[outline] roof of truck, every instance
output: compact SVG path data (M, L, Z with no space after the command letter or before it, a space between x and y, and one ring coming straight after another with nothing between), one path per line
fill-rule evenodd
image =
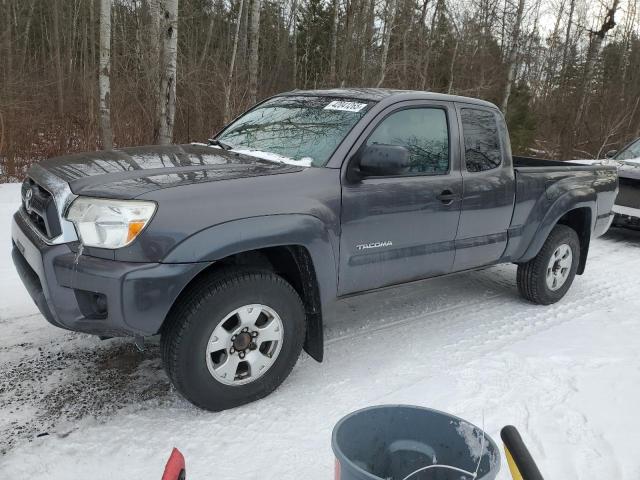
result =
M326 96L340 98L349 98L373 101L380 101L389 97L410 97L417 99L470 103L492 108L497 108L495 104L487 101L475 98L444 94L434 92L411 90L376 88L342 88L339 89L299 90L290 91L279 94L289 96L295 95L312 96Z

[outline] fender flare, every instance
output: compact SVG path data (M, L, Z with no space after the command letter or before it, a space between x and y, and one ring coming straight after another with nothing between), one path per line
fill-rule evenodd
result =
M584 270L586 263L591 234L594 230L597 217L597 193L592 187L583 187L570 190L555 200L549 207L530 243L520 261L525 262L530 260L536 256L540 251L551 231L562 217L569 212L581 208L588 208L590 212L590 222L588 235L580 242L587 247L581 249L580 262L578 269L578 274L581 274ZM581 232L577 232L579 236Z
M322 361L323 353L323 329L322 310L336 299L337 291L337 258L334 243L337 239L319 218L306 214L281 214L243 218L212 226L198 232L184 240L168 253L162 263L212 263L229 256L249 251L271 247L286 246L299 246L305 248L309 254L313 267L320 304L320 314L308 315L307 337L304 348L315 360Z

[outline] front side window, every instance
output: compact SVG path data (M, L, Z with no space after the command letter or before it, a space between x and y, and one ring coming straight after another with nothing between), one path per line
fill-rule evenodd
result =
M639 139L624 149L617 155L616 154L615 159L619 160L623 160L640 159L640 139Z
M327 97L287 96L273 98L242 116L224 130L218 139L237 151L247 150L269 159L279 157L301 165L324 166L340 143L353 127L362 117L374 102L357 99L339 99Z
M502 156L498 127L495 114L486 110L467 108L461 109L461 116L463 131L466 169L470 172L479 172L489 170L496 168L501 164Z
M443 109L435 108L410 108L393 113L384 119L376 128L367 141L367 145L376 144L403 146L409 150L410 158L410 166L408 175L427 174L446 174L449 169L449 137L446 113Z

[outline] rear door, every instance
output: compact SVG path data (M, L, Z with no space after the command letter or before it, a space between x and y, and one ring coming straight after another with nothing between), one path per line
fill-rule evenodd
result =
M411 167L407 174L390 177L368 177L356 183L343 182L340 251L339 291L341 295L451 272L454 256L454 242L460 214L462 181L459 166L459 151L457 119L453 105L441 102L412 101L399 103L381 112L365 130L350 152L351 157L363 144L378 143L403 146L410 151Z
M469 104L458 104L457 108L460 120L461 134L463 192L461 216L455 243L456 251L453 272L495 263L502 257L506 247L515 198L515 181L508 135L503 117L497 110Z

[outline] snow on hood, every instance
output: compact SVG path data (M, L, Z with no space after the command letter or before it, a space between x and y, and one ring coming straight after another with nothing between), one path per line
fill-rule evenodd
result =
M272 152L268 152L252 149L242 149L232 148L232 151L242 154L256 157L271 161L293 165L305 167L310 167L312 163L313 159L307 157L297 160L284 156Z
M305 157L297 160L271 152L268 152L255 149L239 148L231 148L230 151L263 159L270 161L303 167L309 167L312 165L313 159L309 157ZM208 146L212 148L221 149L220 145L211 145L193 142L192 145L201 145Z

